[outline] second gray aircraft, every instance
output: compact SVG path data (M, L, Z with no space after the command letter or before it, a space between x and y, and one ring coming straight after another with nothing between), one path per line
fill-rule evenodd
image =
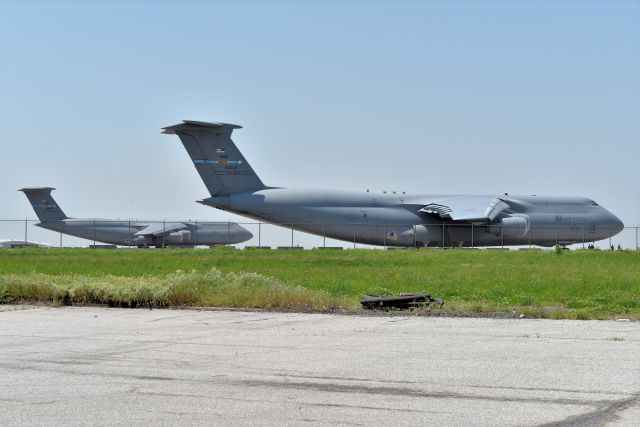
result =
M106 243L125 246L150 247L148 246L163 247L167 246L226 245L244 242L252 238L252 234L247 230L236 223L216 222L207 223L179 222L139 221L87 218L68 218L51 195L52 187L34 187L18 190L25 193L40 221L36 226L81 238Z

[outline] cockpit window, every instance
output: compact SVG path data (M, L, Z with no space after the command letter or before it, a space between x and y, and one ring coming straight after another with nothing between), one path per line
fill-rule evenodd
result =
M599 206L595 201L591 200L591 205L594 206Z

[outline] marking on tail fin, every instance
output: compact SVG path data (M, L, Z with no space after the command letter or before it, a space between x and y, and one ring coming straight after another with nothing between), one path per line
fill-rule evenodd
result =
M32 204L32 207L35 208L39 208L54 209L58 208L58 205L46 203L47 202L40 204Z
M223 164L221 165L228 164L232 164L239 165L243 163L242 160L229 160L223 159L219 160L197 159L196 159L192 161L195 164Z

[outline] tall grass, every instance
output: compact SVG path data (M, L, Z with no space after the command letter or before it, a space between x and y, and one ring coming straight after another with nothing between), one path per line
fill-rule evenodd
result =
M39 273L0 275L0 303L27 302L41 302L61 304L106 304L112 306L128 307L207 306L279 309L283 310L326 311L343 307L346 303L340 298L332 297L328 292L286 285L276 279L267 277L254 273L222 273L215 267L203 273L195 271L187 272L179 271L160 277L146 275L138 277L128 277L108 275L100 276L90 276L75 274L54 275Z

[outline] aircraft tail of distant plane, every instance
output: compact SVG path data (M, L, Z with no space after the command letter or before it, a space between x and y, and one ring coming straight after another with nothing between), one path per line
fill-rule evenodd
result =
M227 195L232 193L256 191L267 188L262 182L233 142L231 136L233 130L241 128L241 126L224 123L212 123L184 120L182 124L167 127L163 128L163 133L178 135L194 164L204 183L212 196Z
M37 188L23 188L19 190L25 193L31 204L36 214L41 222L54 221L62 220L68 218L50 194L54 188L48 187L39 187Z

